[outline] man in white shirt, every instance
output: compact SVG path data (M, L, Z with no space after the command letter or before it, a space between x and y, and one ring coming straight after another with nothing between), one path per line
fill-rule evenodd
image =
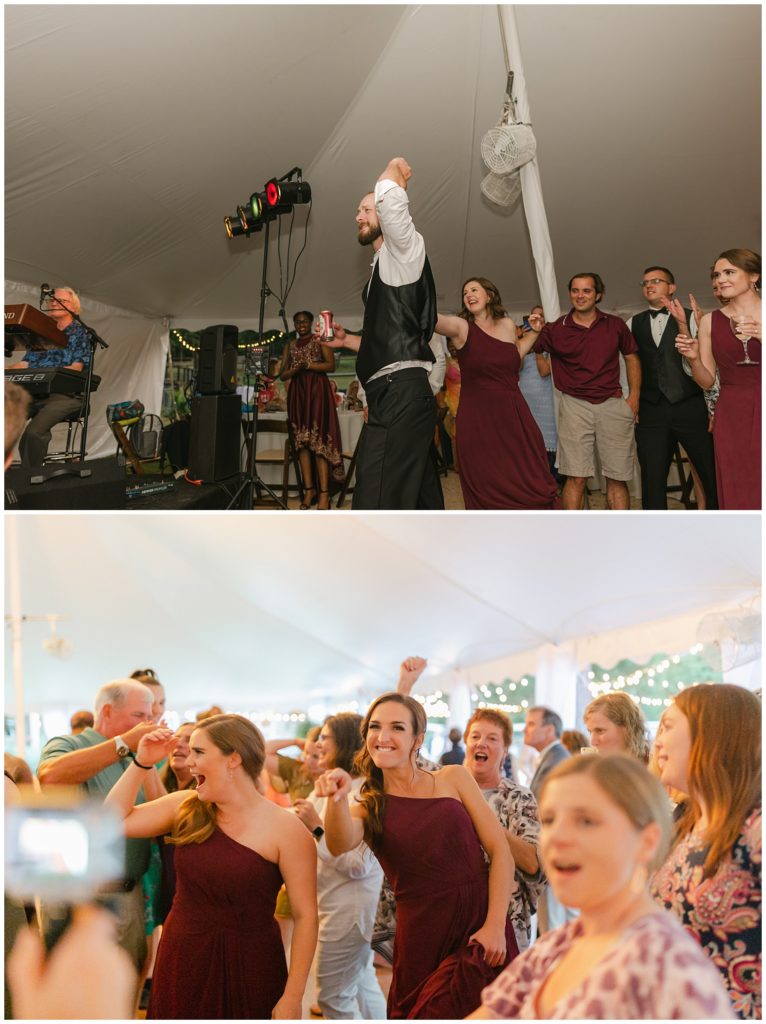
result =
M365 312L362 335L348 335L339 323L333 325L335 337L330 346L358 351L357 374L366 393L368 413L357 456L357 480L353 501L354 509L444 509L437 469L430 454L436 421L436 406L428 378L435 355L429 346L437 320L435 288L422 236L417 232L409 212L406 189L412 170L402 157L391 159L379 178L374 192L362 197L357 213L358 241L363 245L371 245L374 253L371 277L364 292Z

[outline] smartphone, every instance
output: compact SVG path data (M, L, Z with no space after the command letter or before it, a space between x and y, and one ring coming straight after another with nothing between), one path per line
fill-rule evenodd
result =
M532 330L531 326L529 322L529 318L524 315L522 323L523 331L528 332Z
M5 808L5 889L9 895L23 902L30 902L36 898L56 904L73 904L91 900L106 886L125 877L125 840L122 820L116 812L99 801L83 798L79 791L49 790L41 793L22 791L22 801Z

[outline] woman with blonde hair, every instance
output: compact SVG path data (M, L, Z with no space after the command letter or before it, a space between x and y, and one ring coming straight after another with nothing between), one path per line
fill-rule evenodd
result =
M647 891L647 875L663 861L670 839L671 823L663 787L635 758L620 754L568 758L547 775L540 794L541 849L545 873L559 901L580 911L579 917L539 937L532 947L520 955L482 995L482 1005L471 1018L606 1019L733 1019L734 1015L717 972L674 917L657 907Z
M650 751L647 735L646 722L639 706L626 693L619 691L613 691L599 696L589 703L584 712L583 718L590 735L591 745L601 754L628 753L647 765Z
M676 824L673 851L653 879L652 890L656 900L677 915L720 972L738 1016L745 1019L761 1018L761 702L752 692L729 684L700 685L683 690L663 715L655 743L656 755L662 783L688 795Z
M396 898L397 918L392 980L388 1001L388 1019L456 1019L476 1005L481 990L518 951L508 907L515 885L513 859L501 827L465 768L453 764L432 772L418 767L417 756L428 726L425 711L416 699L399 693L385 693L372 703L360 727L365 742L355 761L363 782L356 802L350 805L351 775L337 767L318 778L315 794L328 797L325 818L327 847L336 856L355 848L364 840L379 860ZM487 870L482 847L491 861Z
M170 730L159 728L141 738L132 764L107 796L107 802L123 814L127 837L151 837L171 831L167 841L175 846L176 894L160 942L147 1018L300 1019L302 998L315 947L317 930L315 842L293 814L267 801L256 788L265 757L264 737L244 716L224 714L199 722L191 737L188 766L197 783L196 791L178 791L139 806L133 806L146 770L166 756L177 741ZM277 893L284 879L290 897L295 924L289 973L274 912Z

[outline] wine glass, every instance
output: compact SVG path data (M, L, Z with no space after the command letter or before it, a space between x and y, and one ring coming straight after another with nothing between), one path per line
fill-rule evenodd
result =
M737 339L742 343L745 356L744 360L738 361L736 365L759 365L758 361L749 358L748 345L751 335L746 333L743 325L752 318L746 315L732 315L730 318L730 324L732 331Z

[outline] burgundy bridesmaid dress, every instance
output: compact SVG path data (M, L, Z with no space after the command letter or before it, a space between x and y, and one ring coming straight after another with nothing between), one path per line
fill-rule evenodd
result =
M556 484L550 472L543 436L519 388L520 357L515 344L495 339L470 322L466 344L457 352L462 377L456 429L461 483L466 509L551 509L560 507Z
M172 907L165 923L157 957L147 1015L147 1019L270 1019L274 1007L283 994L287 978L287 969L279 927L274 917L276 898L283 881L278 866L217 830L204 843L175 846L176 891Z
M713 434L718 496L720 509L761 509L761 400L762 348L761 341L752 337L748 343L748 354L758 365L739 365L745 356L743 344L733 334L729 320L721 310L712 312L712 352L719 371L721 388L713 420Z
M396 934L394 944L393 976L388 1001L388 1019L461 1019L480 1005L481 990L494 980L519 951L510 919L506 918L507 959L501 967L489 967L483 959L484 949L476 943L468 944L470 936L484 924L488 906L488 867L468 812L459 800L451 798L416 799L387 795L383 827L384 839L375 851L396 897Z

